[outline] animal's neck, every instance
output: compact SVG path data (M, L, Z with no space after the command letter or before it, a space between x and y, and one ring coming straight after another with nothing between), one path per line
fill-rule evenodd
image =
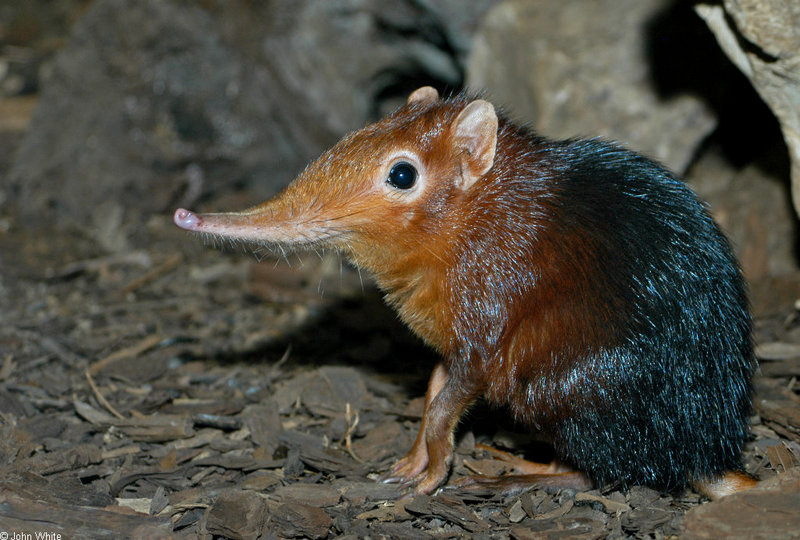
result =
M386 293L385 299L398 313L402 321L406 324L429 345L442 354L447 354L451 346L448 329L452 327L453 310L444 289L446 269L444 261L425 253L406 251L412 255L397 255L376 265L355 263L373 273L379 287Z
M451 311L446 304L440 285L439 277L425 272L397 288L390 289L386 297L387 301L396 308L401 319L417 334L427 343L439 351L444 353L449 347L446 329L449 325Z

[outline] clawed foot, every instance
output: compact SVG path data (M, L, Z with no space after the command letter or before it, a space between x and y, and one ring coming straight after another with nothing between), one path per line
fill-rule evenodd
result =
M380 481L386 483L397 483L403 488L409 488L408 496L424 494L430 494L446 480L448 470L447 466L437 468L430 465L427 461L427 455L425 460L419 459L414 459L410 454L400 460L386 473L380 477Z
M402 487L409 487L414 485L414 480L422 471L427 463L420 465L411 460L409 456L406 456L399 460L385 473L379 477L379 482L386 483L398 484Z

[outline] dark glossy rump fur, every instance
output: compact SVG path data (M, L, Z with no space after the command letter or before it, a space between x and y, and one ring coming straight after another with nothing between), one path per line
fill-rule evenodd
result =
M748 433L747 419L751 409L750 380L755 366L745 285L728 243L692 192L663 168L641 156L598 141L573 141L553 146L564 175L557 189L563 205L558 208L560 226L579 228L597 240L598 274L598 296L616 297L628 309L613 325L607 344L593 347L564 371L531 383L528 394L535 400L560 395L588 406L571 409L555 421L554 444L562 457L588 472L597 485L619 482L623 485L644 484L664 489L677 489L690 481L741 468L739 455ZM586 379L575 385L575 376Z
M667 490L678 489L690 482L740 468L740 451L748 435L751 377L755 367L745 285L728 243L695 195L662 167L638 155L602 141L591 140L550 142L536 139L537 157L530 176L515 171L514 156L502 156L508 170L502 173L510 216L515 205L534 205L535 228L512 216L498 225L520 245L510 252L533 252L531 268L501 259L484 261L483 266L515 277L492 280L490 272L474 301L494 297L481 311L494 314L495 324L505 319L503 334L491 337L499 352L484 370L492 374L487 394L493 402L508 402L516 417L551 434L558 456L588 473L597 486L644 484ZM490 253L476 239L470 247L477 253ZM521 294L524 305L503 304ZM532 284L525 293L519 283L525 281ZM524 156L517 163L534 163ZM481 333L492 326L488 318Z

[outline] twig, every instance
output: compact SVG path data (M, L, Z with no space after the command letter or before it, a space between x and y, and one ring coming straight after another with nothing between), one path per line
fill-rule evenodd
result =
M135 357L142 353L159 344L165 338L158 334L154 334L145 338L139 342L129 347L114 352L92 364L89 369L92 374L96 374L102 369L108 365L120 359L130 357Z
M119 413L105 398L100 392L96 386L90 373L88 369L84 371L90 386L98 400L110 413L119 419L123 420L124 416Z
M179 266L183 259L182 254L174 254L161 264L144 273L142 276L131 281L120 290L120 295L124 296L153 281L162 275L167 273Z
M280 368L289 358L292 350L292 346L290 343L281 358L275 363L270 367L270 377L274 379L274 378L278 376L280 372Z
M4 358L2 367L0 367L0 382L6 379L10 376L16 371L17 365L12 354L7 354Z
M359 422L359 415L357 411L353 413L351 410L350 403L346 402L346 417L347 429L344 437L345 449L352 458L359 463L364 463L364 461L356 455L352 447L352 442L351 437Z
M69 264L59 270L49 269L45 271L45 278L51 280L66 279L85 272L95 272L105 267L115 264L133 264L145 266L149 265L151 260L148 254L142 250L130 252L111 256L79 261Z

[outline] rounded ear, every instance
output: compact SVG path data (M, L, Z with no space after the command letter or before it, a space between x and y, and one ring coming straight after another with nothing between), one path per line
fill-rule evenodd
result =
M407 101L408 104L415 103L419 103L434 102L438 100L439 96L438 91L434 88L430 86L425 86L417 89L410 94Z
M488 172L493 165L496 149L497 139L498 121L494 106L485 100L475 100L466 106L457 117L452 129L454 145L461 162L461 180L460 187L466 191L476 180Z

